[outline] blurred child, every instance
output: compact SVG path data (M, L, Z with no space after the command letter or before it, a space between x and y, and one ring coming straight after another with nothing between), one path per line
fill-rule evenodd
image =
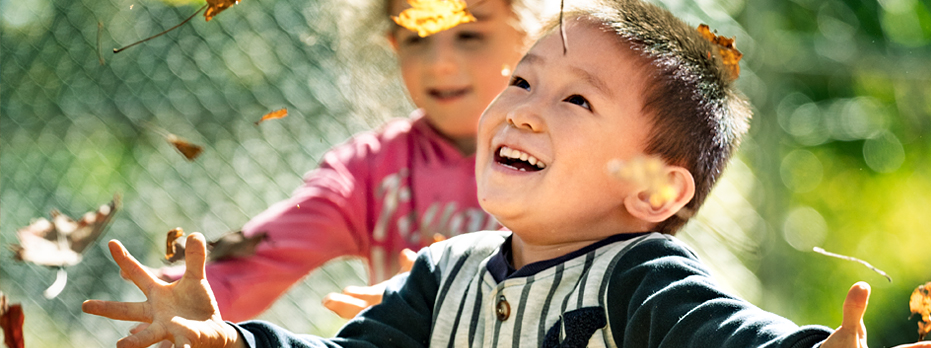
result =
M499 228L498 223L481 209L476 198L474 158L477 123L482 111L507 84L509 73L503 74L502 69L514 67L529 43L523 24L532 19L519 17L515 11L522 8L522 0L470 0L468 9L478 20L425 37L395 24L386 35L397 55L403 79L413 103L419 108L409 118L390 121L378 130L357 135L326 153L318 168L304 175L304 183L289 199L275 204L243 226L242 233L247 237L263 233L267 236L258 246L256 254L249 257L212 262L207 265L206 273L224 318L239 321L257 316L294 284L329 260L343 256L367 258L371 285L380 282L402 270L397 257L405 248L416 250L432 243L436 234L447 237L478 230ZM358 299L336 294L329 295L324 305L347 318L380 299L382 287L367 288L349 287L346 292ZM411 6L404 0L390 0L384 20ZM184 270L182 266L161 270L163 279L174 280L180 278Z
M84 311L121 320L152 321L150 328L118 341L120 347L140 347L166 337L179 345L226 347L321 347L326 346L435 347L818 347L863 347L866 333L862 321L870 289L860 282L847 293L842 326L836 332L821 326L800 326L721 291L697 257L673 235L688 217L683 208L699 208L748 127L749 107L734 89L716 46L663 9L634 0L616 0L603 7L566 13L563 28L550 30L517 65L509 85L485 111L479 124L476 158L476 176L480 205L511 231L472 232L422 249L410 273L393 278L382 303L363 311L332 339L293 334L268 323L257 321L234 324L222 321L203 277L203 236L189 236L187 273L178 283L166 284L145 273L116 240L109 245L115 260L148 296L146 303L85 301ZM658 158L664 163L654 169L662 185L621 178L605 170L608 162L632 163L643 157ZM931 341L910 346L931 348Z

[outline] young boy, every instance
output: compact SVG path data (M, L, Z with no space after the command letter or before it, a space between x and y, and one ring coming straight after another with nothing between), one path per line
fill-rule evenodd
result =
M178 283L164 284L145 272L116 240L109 245L117 263L149 298L145 303L85 301L83 311L115 319L153 322L149 328L118 341L119 347L141 347L167 337L177 346L256 347L386 346L397 347L534 347L860 347L866 339L862 321L869 289L860 283L851 288L844 306L844 322L836 332L820 326L801 327L718 290L708 273L690 250L671 236L688 215L676 215L682 208L699 207L745 130L748 114L745 102L736 95L715 47L666 11L635 0L616 0L606 7L565 14L565 52L559 29L551 29L517 65L509 87L486 109L479 124L476 171L479 201L511 232L477 232L456 237L422 250L410 273L393 278L382 303L363 312L331 339L294 335L265 322L230 323L222 321L203 276L203 236L189 236L187 273ZM643 156L658 156L667 164L658 170L665 181L659 196L656 186L617 178L605 170L608 161L632 161ZM931 342L911 346L930 348Z
M504 67L513 68L529 44L524 26L530 26L532 18L519 19L511 0L469 0L469 9L478 20L425 37L396 25L388 32L388 38L397 55L403 78L412 101L420 108L407 119L393 120L377 131L360 134L325 154L318 168L306 174L304 185L298 188L289 199L275 204L243 226L242 231L247 238L261 233L266 236L252 256L213 262L207 265L207 276L224 317L238 322L259 315L294 284L327 261L344 256L362 257L368 261L371 285L389 278L400 271L398 255L405 249L417 250L433 242L435 233L447 237L473 231L499 228L498 223L480 208L475 196L474 158L477 123L482 111L507 84L508 76L501 73ZM343 317L351 317L365 306L343 296L330 295L325 304ZM405 0L391 0L384 20L410 7ZM183 266L159 270L164 280L178 280L184 272Z

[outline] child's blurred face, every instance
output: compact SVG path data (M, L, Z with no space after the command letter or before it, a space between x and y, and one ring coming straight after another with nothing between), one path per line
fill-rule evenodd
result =
M629 50L620 46L614 36L587 22L572 20L566 22L568 53L564 55L558 30L542 38L517 65L510 84L487 109L480 120L476 157L476 171L479 199L482 207L527 242L556 243L601 239L609 235L627 231L619 230L631 217L623 207L623 196L632 191L632 186L609 175L605 165L612 159L630 159L643 154L651 123L641 112L643 79L637 59Z
M398 56L402 75L410 95L417 106L423 108L434 126L447 137L473 145L479 117L484 109L507 84L508 76L502 73L503 68L513 69L523 52L525 35L515 27L517 21L506 0L468 0L469 10L477 18L476 22L468 23L425 37L419 37L416 33L403 28L395 29L390 38ZM393 0L392 13L396 15L410 6L403 0ZM473 152L473 147L466 152Z

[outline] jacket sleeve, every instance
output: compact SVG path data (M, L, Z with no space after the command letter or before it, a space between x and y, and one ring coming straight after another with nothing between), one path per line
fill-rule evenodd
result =
M296 335L264 321L252 321L232 325L237 328L249 347L270 347L293 348L318 347L406 347L415 348L428 346L431 334L433 308L438 289L438 272L430 259L430 253L422 251L410 272L393 277L388 286L381 304L368 308L346 324L334 338L328 339L307 335Z
M246 237L264 233L267 237L258 245L255 255L209 263L205 266L207 278L216 297L220 311L224 319L236 322L253 318L265 310L294 284L329 260L342 256L367 256L370 234L366 226L367 192L366 180L362 161L352 161L360 156L352 151L331 151L325 157L319 168L307 173L302 186L295 190L291 197L275 204L249 221L242 230ZM162 274L169 279L179 279L183 274L183 267L162 270Z
M713 282L712 278L691 251L671 239L663 238L646 241L628 251L617 263L609 285L606 304L609 309L609 324L617 345L623 347L767 347L816 347L829 336L832 330L821 326L799 326L786 319L758 308L747 302L720 291Z

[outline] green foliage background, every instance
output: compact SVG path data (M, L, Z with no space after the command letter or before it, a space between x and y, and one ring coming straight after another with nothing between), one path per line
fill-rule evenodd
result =
M237 228L271 204L286 197L327 148L390 117L402 117L411 110L389 55L361 1L246 0L206 23L199 18L172 33L116 55L108 51L168 28L190 15L199 6L125 0L0 0L0 244L16 243L15 231L55 207L75 217L122 193L124 204L103 239L85 253L83 263L68 269L69 283L60 297L46 300L40 293L54 280L54 270L16 262L6 248L0 249L0 291L25 308L27 347L110 346L132 326L81 314L80 303L87 298L141 300L141 293L120 279L103 240L117 237L147 265L159 265L165 231L178 226L214 237ZM839 325L845 291L857 280L867 280L874 290L866 320L871 347L891 346L916 340L916 318L909 320L908 295L917 285L931 280L931 162L931 5L923 0L703 0L697 1L667 0L661 3L692 24L706 23L725 36L737 36L737 46L745 53L739 84L756 109L750 135L709 202L680 236L695 247L727 287L762 307L803 324ZM359 261L338 261L313 274L261 317L297 331L330 336L342 321L320 308L319 301L325 293L365 281L364 269ZM205 147L204 155L188 163L153 129L162 128ZM815 246L866 260L895 278L892 284L861 265L809 252ZM288 107L288 118L252 125L265 112ZM359 27L376 35L359 36Z

